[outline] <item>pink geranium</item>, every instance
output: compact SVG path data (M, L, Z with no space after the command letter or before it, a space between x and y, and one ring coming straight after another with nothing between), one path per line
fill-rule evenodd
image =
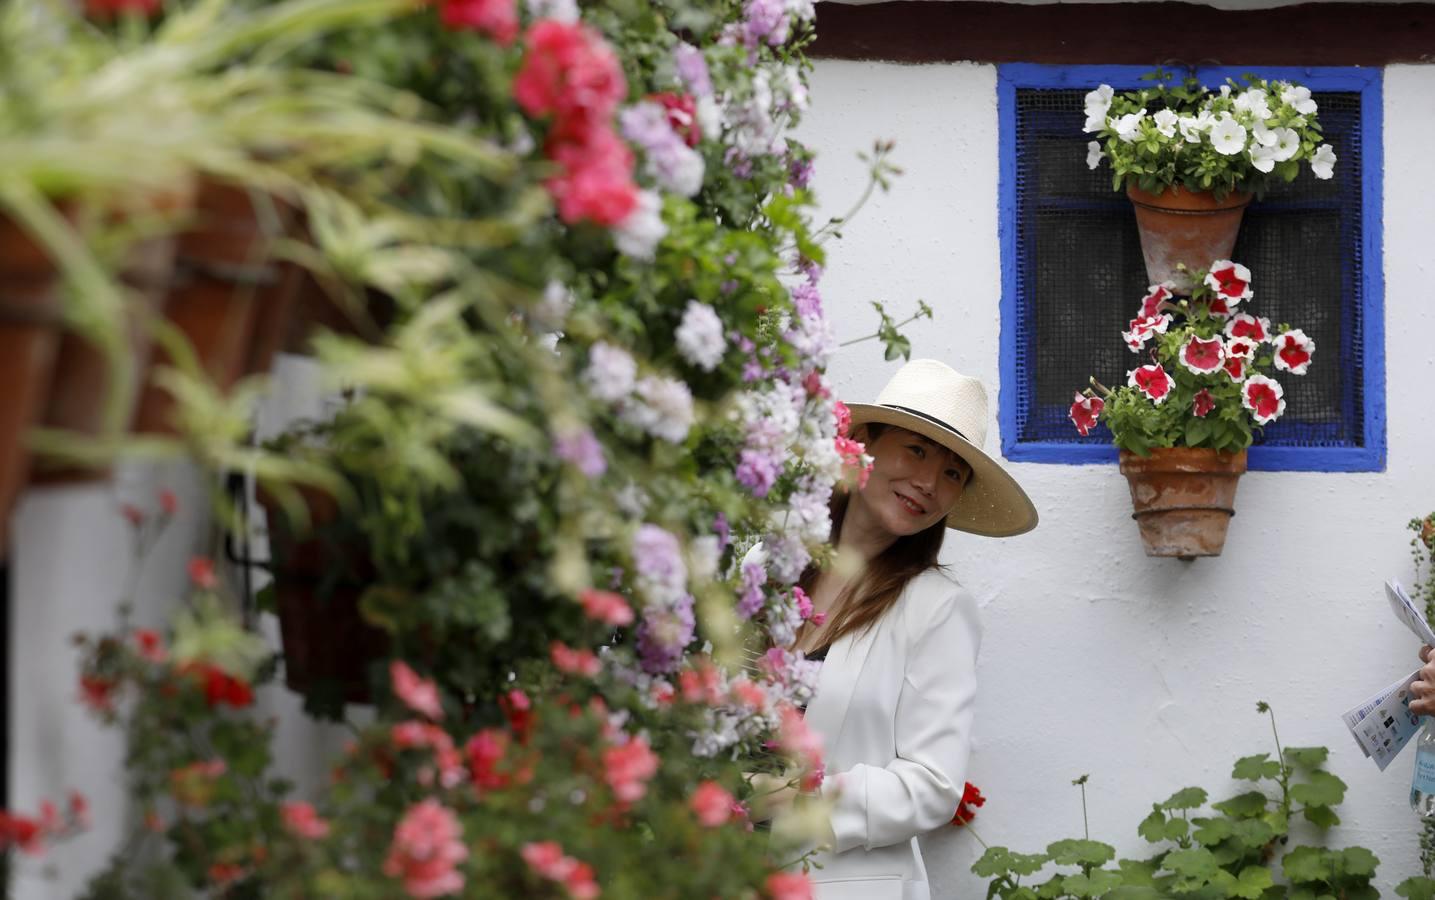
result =
M331 829L329 823L319 816L312 805L306 802L286 802L281 807L281 814L286 829L295 836L307 839L315 840L327 837Z
M1284 412L1286 404L1283 398L1283 388L1279 383L1265 376L1257 374L1251 376L1242 387L1242 405L1251 412L1257 424L1264 425L1276 419Z
M1069 414L1074 425L1082 436L1087 436L1091 429L1095 427L1105 405L1105 401L1097 397L1086 397L1076 392Z
M836 432L838 436L848 436L851 426L851 413L849 408L841 401L835 401L833 407L834 416L836 421Z
M391 662L390 669L392 687L396 696L411 709L434 720L441 720L444 715L436 683L432 680L422 678L410 667L404 661L395 659Z
M444 0L441 15L444 25L455 30L471 29L487 35L500 45L507 46L513 42L519 32L519 22L515 0Z
M137 629L134 633L137 651L142 658L151 663L160 664L166 662L166 652L162 636L156 631L149 629Z
M742 705L755 710L762 710L767 704L767 694L763 689L746 678L738 678L730 683L729 689L734 700Z
M605 780L620 803L627 804L635 802L645 794L647 781L658 772L660 759L650 748L646 740L641 737L633 737L624 743L606 748L602 756Z
M612 50L598 33L578 23L567 23L545 18L530 28L523 64L513 83L514 97L529 116L556 115L561 121L580 116L592 121L609 119L628 92L621 64Z
M603 591L589 588L581 592L579 598L586 615L590 618L613 627L622 627L632 624L634 617L632 609L621 595L608 591Z
M1128 373L1128 384L1136 388L1157 405L1163 403L1170 393L1174 385L1173 381L1160 364L1153 364L1140 367Z
M410 897L419 899L440 897L462 891L465 877L454 867L469 856L463 841L462 827L454 813L431 797L409 808L397 826L383 868L384 874L402 880L404 889Z
M730 819L736 798L715 781L708 780L701 783L690 799L689 804L700 824L706 827L713 828L723 825Z
M669 125L675 133L681 136L688 147L697 147L701 140L702 136L696 113L696 102L692 94L679 94L671 92L648 94L647 99L661 105L665 110Z
M489 790L506 787L510 782L510 777L498 769L508 750L510 739L506 733L496 728L482 729L470 737L464 748L468 763L469 772L474 784L479 788Z
M822 765L823 747L821 736L809 727L803 714L791 705L783 705L780 713L779 736L778 745L806 770L814 770Z
M638 204L638 188L632 177L633 156L627 145L607 126L593 128L582 140L557 142L550 147L549 157L560 166L561 173L544 183L557 205L560 218L570 224L587 219L604 226L614 226L624 221Z
M813 896L812 885L805 874L794 872L777 872L768 876L765 885L766 891L772 900L812 900Z
M1281 334L1274 339L1275 353L1274 364L1277 369L1288 371L1296 375L1304 375L1312 359L1316 344L1300 329L1292 329Z
M561 672L592 678L601 671L601 662L591 650L572 648L561 642L555 641L550 644L550 656L556 668Z

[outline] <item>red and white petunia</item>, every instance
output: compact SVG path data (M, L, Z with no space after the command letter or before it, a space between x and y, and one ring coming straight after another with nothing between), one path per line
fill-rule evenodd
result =
M1270 340L1270 324L1268 319L1263 317L1257 317L1248 313L1239 313L1226 323L1224 333L1229 338L1245 338L1257 343L1264 342Z
M1128 347L1134 352L1139 352L1144 348L1147 341L1155 334L1165 334L1173 320L1169 314L1161 314L1147 317L1139 317L1129 322L1128 331L1124 332L1122 336Z
M1227 359L1234 358L1248 360L1253 359L1259 343L1247 338L1239 337L1228 339L1225 344L1225 354Z
M1242 389L1242 403L1245 408L1251 411L1257 424L1264 425L1276 419L1284 412L1286 404L1283 398L1283 388L1279 383L1263 375L1255 374L1248 379Z
M1210 413L1215 407L1215 402L1208 389L1202 389L1193 396L1192 411L1193 415L1200 417L1204 417Z
M1228 357L1222 367L1223 370L1232 381L1238 383L1242 381L1246 375L1246 361L1240 357Z
M1207 310L1209 314L1217 318L1224 319L1229 319L1233 313L1232 306L1233 301L1229 301L1225 298L1219 297L1214 297L1207 303Z
M1231 305L1251 298L1253 294L1250 284L1251 274L1247 267L1228 260L1218 260L1212 264L1204 281L1215 293L1217 298L1223 299Z
M1104 400L1098 397L1085 397L1080 393L1076 393L1069 415L1074 425L1082 436L1087 436L1092 428L1096 425L1100 415L1104 408Z
M1148 294L1143 298L1141 307L1137 317L1143 319L1152 317L1160 314L1160 307L1164 303L1173 301L1175 284L1171 282L1163 282L1148 287Z
M1299 375L1305 375L1315 349L1315 342L1304 334L1301 329L1293 329L1277 336L1273 342L1276 351L1274 359L1275 367Z
M1205 340L1193 335L1179 351L1179 360L1183 367L1195 374L1201 375L1213 373L1220 369L1226 357L1224 343L1218 338Z
M1135 387L1158 406L1170 395L1174 382L1161 365L1155 364L1140 367L1128 373L1128 384Z

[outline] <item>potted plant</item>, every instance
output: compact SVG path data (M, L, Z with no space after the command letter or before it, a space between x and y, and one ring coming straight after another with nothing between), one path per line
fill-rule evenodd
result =
M1311 362L1316 344L1298 328L1276 327L1241 306L1252 297L1250 270L1230 260L1219 260L1192 276L1196 286L1188 298L1178 297L1170 283L1152 285L1123 338L1129 349L1150 360L1128 372L1127 384L1112 390L1091 379L1092 386L1075 396L1069 415L1080 433L1086 436L1099 420L1106 422L1119 449L1122 474L1126 475L1147 555L1184 558L1219 555L1224 543L1239 476L1246 470L1246 452L1258 429L1278 419L1286 407L1282 385L1267 374L1273 370L1304 376Z
M1087 163L1093 170L1106 160L1112 169L1114 190L1125 190L1134 205L1148 275L1153 283L1172 281L1183 294L1192 288L1177 264L1200 268L1231 254L1245 207L1277 180L1293 182L1305 161L1316 178L1331 179L1336 158L1333 148L1324 141L1310 89L1284 81L1271 81L1247 75L1244 86L1230 79L1214 91L1190 77L1176 84L1169 73L1159 70L1142 77L1155 83L1152 87L1118 93L1105 83L1085 96L1086 132L1097 135L1088 145Z

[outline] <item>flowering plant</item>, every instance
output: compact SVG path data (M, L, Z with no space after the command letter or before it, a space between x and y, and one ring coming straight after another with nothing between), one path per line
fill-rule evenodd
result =
M1273 329L1268 319L1255 316L1240 305L1252 298L1251 273L1246 267L1229 260L1219 260L1193 276L1196 286L1189 298L1177 298L1170 283L1152 285L1122 337L1132 353L1144 354L1149 361L1127 372L1127 384L1111 390L1092 378L1092 387L1076 394L1068 415L1083 436L1104 419L1118 447L1145 457L1154 448L1186 447L1238 452L1251 445L1256 429L1278 419L1286 407L1282 385L1266 373L1275 370L1304 376L1312 360L1316 343L1301 330L1284 324Z
M1324 141L1310 89L1284 81L1269 81L1247 74L1244 86L1230 79L1214 91L1189 78L1174 84L1170 74L1160 70L1142 77L1157 82L1153 87L1119 93L1106 83L1085 95L1085 132L1098 136L1088 144L1087 165L1094 170L1106 159L1112 168L1114 190L1133 185L1155 194L1169 187L1213 192L1219 200L1233 191L1263 193L1274 179L1294 181L1304 160L1318 179L1331 179L1336 158L1333 148Z

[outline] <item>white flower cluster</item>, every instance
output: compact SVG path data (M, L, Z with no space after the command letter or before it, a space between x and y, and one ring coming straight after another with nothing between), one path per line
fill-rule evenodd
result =
M596 399L616 406L620 418L658 438L674 443L683 443L695 420L691 393L685 382L668 376L651 375L638 379L636 362L626 351L605 342L597 342L589 349L589 363L581 379L591 395Z

